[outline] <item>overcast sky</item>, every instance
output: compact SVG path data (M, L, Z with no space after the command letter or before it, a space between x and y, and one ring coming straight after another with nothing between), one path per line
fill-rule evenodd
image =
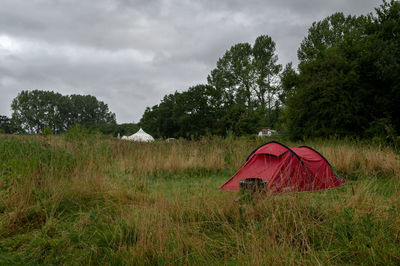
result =
M280 63L297 62L296 52L300 44L312 22L320 20L338 11L354 15L365 14L373 11L382 2L375 0L199 0L92 0L0 0L0 115L11 115L10 104L21 90L30 90L34 89L51 90L65 94L90 94L107 103L111 111L116 113L118 123L139 121L146 107L158 104L165 94L184 90L193 85L205 83L208 74L215 66L217 60L233 45L240 42L253 43L257 36L264 34L270 35L275 42Z

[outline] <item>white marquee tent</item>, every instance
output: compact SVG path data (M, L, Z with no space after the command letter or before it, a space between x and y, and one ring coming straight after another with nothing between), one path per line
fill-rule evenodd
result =
M144 142L153 142L154 140L154 138L149 134L142 130L144 129L140 128L136 133L126 138L123 137L122 139L126 139L131 141Z

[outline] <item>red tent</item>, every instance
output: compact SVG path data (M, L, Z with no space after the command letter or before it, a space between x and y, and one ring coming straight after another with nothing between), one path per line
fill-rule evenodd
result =
M271 141L255 149L248 157L243 167L232 177L218 189L236 191L240 189L240 181L250 178L255 178L267 181L267 191L274 193L279 193L295 191L311 191L327 189L342 186L345 182L336 175L328 161L318 152L312 148L307 146L293 147L288 147L276 141Z

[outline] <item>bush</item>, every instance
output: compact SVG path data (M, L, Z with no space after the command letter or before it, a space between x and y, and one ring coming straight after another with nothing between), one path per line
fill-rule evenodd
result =
M46 126L43 131L42 134L44 136L53 135L53 132L49 126Z
M89 129L78 124L75 124L69 128L65 135L65 139L71 141L95 140L98 139L106 138L107 136L96 130Z

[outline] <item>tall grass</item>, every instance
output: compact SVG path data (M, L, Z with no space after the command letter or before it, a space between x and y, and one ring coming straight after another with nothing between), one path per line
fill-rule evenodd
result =
M0 136L0 264L164 264L250 264L254 265L279 264L400 264L400 231L399 158L395 151L387 147L347 141L310 141L304 143L319 150L348 182L340 189L310 193L294 193L256 197L251 201L237 201L238 194L215 189L232 175L243 163L248 154L263 142L258 139L236 139L206 138L199 141L179 141L171 143L135 143L88 135L84 139L71 137ZM300 145L300 143L286 143L290 145Z

